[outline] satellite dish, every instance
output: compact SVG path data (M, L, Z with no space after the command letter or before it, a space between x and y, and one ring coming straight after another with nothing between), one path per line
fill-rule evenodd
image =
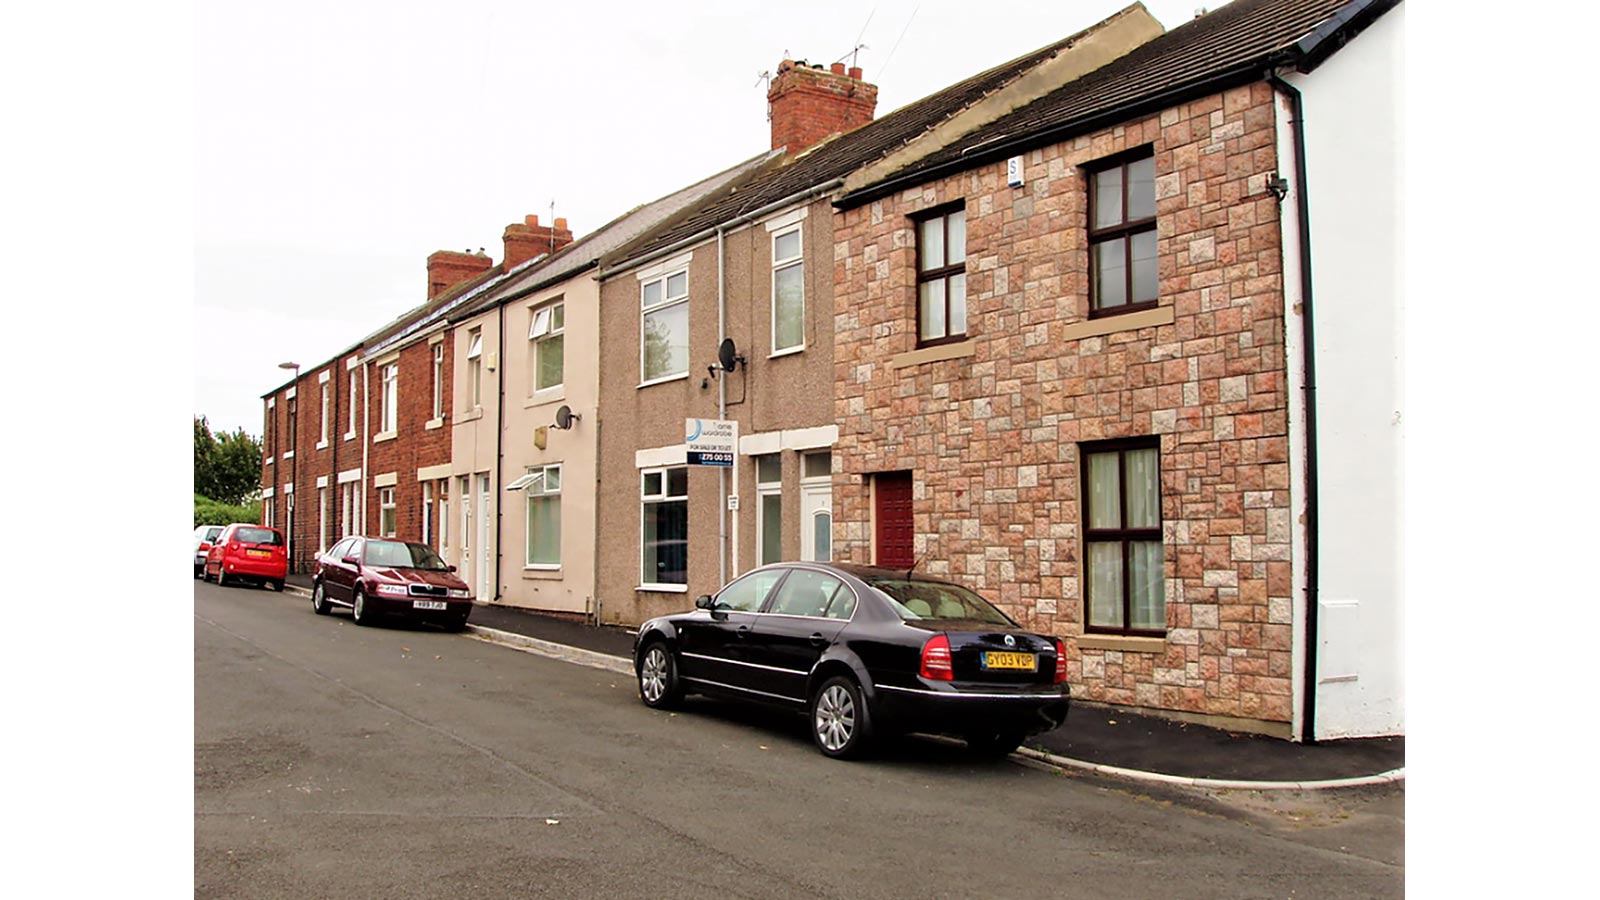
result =
M746 363L746 358L737 354L735 344L731 338L725 338L718 347L718 361L724 372L732 372L737 364L742 364Z
M571 428L574 422L580 420L581 416L573 413L568 405L564 404L557 409L555 416L555 426L562 430L567 430Z

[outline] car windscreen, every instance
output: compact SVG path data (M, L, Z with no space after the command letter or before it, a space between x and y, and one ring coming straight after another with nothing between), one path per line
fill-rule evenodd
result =
M283 542L282 537L277 531L269 528L241 527L234 533L234 540L241 543L281 546Z
M446 571L447 565L433 550L424 544L398 541L374 541L368 540L363 555L363 563L372 566Z
M965 587L948 583L906 579L868 578L865 583L883 594L897 614L904 620L959 620L1001 625L1016 625L1013 621L980 596Z

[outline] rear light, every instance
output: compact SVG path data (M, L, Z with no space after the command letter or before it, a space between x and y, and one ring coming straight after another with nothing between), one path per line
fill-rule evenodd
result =
M1067 677L1067 664L1066 653L1063 641L1057 637L1055 640L1056 658L1055 672L1053 678L1053 684L1061 684L1065 682Z
M211 548L211 544L207 542L202 542L199 546L199 551L207 551Z
M934 680L953 681L953 672L951 657L951 649L947 637L942 633L929 639L922 648L919 673L922 677Z

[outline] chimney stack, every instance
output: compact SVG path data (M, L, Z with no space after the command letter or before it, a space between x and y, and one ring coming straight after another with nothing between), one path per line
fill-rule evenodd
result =
M505 270L509 271L524 262L544 254L552 254L574 241L565 218L555 218L553 227L541 226L537 215L528 215L522 223L513 223L507 226L503 235L505 252L503 265Z
M492 260L480 249L477 253L439 250L427 257L428 279L427 299L431 300L458 284L481 274L491 268Z
M835 63L828 69L786 59L781 62L768 93L772 148L787 147L789 154L796 155L834 133L848 131L873 121L878 87L863 81L861 68Z

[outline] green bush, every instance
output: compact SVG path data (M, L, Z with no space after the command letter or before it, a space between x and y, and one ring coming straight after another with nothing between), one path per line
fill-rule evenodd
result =
M243 505L235 506L218 502L197 493L194 497L194 525L228 525L236 522L251 523L260 523L261 511L261 503L259 499L248 501Z

